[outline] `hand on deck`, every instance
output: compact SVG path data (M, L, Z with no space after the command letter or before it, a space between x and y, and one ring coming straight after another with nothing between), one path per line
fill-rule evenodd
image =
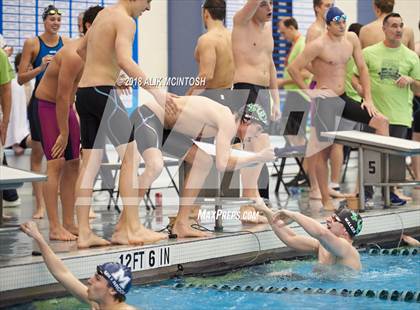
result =
M273 223L274 223L278 226L285 226L290 224L295 221L291 218L291 217L288 210L277 210L273 215Z
M31 237L35 240L39 241L44 239L37 226L35 222L31 221L29 221L20 225L21 230L30 237Z

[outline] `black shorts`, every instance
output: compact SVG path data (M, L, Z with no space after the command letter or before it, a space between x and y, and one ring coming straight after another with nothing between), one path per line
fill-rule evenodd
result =
M230 108L233 113L235 111L234 106L235 108L233 97L233 91L230 89L206 89L201 93L199 95L213 100L225 106ZM245 99L245 97L243 101L244 103Z
M163 125L151 109L144 105L142 105L133 112L130 118L134 128L134 137L136 141L138 149L141 155L146 150L150 148L156 148L162 150L163 153L179 158L183 158L194 144L191 138L183 134L169 129L165 129Z
M365 124L369 124L372 118L366 110L361 108L361 104L347 96L346 93L338 97L324 98L319 98L315 99L315 110L313 124L316 130L319 141L332 141L328 138L321 137L321 132L334 131L339 130L342 118L356 122Z
M133 129L127 112L114 87L110 86L98 86L94 87L78 88L76 98L76 108L80 118L81 142L83 149L104 149L106 137L110 139L111 143L116 147L120 145L134 141Z
M35 100L35 95L34 97L35 90L34 90L28 105L27 108L27 117L29 122L31 138L34 141L41 142L40 125L40 121L38 115L38 107L37 100Z
M293 91L288 91L287 93L283 111L280 123L280 135L291 135L295 136L297 135L304 136L306 131L306 125L310 108L310 101L306 100L299 92Z
M413 132L418 133L420 133L420 96L415 96L413 100L413 103L415 103L415 105L413 105L413 113L414 111L413 120Z
M237 111L241 109L245 104L247 105L253 103L261 105L266 113L268 120L271 115L271 100L270 91L268 87L256 85L249 83L236 83L233 87L234 91L233 96L230 100L232 100L232 110ZM244 90L243 92L237 90Z

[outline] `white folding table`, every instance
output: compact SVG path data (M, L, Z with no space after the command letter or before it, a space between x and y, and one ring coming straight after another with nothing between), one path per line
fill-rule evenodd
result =
M410 156L420 155L420 142L404 139L392 137L357 131L338 131L336 132L325 132L321 133L322 136L334 139L334 143L337 143L353 147L358 148L359 193L360 209L363 212L365 199L364 190L364 185L372 185L385 187L385 207L390 207L390 186L400 186L409 185L413 186L419 184L420 182L390 182L389 177L389 155ZM371 150L384 154L385 160L384 176L382 182L372 183L365 183L364 180L364 162L363 162L364 150Z
M19 169L13 168L6 166L0 166L0 227L4 226L3 225L3 190L8 189L16 189L22 186L26 182L32 182L45 181L48 177L45 175L39 174Z

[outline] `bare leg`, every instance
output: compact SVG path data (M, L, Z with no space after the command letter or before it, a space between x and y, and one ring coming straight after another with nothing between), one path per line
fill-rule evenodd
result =
M258 179L263 165L260 164L254 167L244 168L241 169L241 178L243 189L242 193L243 197L251 199L260 199L258 184ZM253 139L251 143L245 143L244 149L250 151L257 152L265 148L269 147L270 143L268 134L261 134L258 139ZM246 212L255 212L255 209L251 206L242 206L240 210L241 214L243 214ZM258 217L256 221L251 221L256 224L259 223L267 223L266 218L262 217ZM249 223L248 220L243 223Z
M413 156L412 159L413 165L413 170L415 175L415 179L418 181L420 181L420 156ZM420 142L420 133L414 132L413 133L413 140L416 141Z
M307 171L310 182L310 190L309 197L310 199L321 200L321 195L318 183L318 180L316 176L317 157L318 147L318 143L316 137L316 132L314 127L311 127L310 132L310 138L308 144L309 156L304 159L307 164Z
M79 171L79 167L80 163L79 158L74 160L68 161L65 162L60 184L60 190L62 210L63 220L63 224L64 228L76 236L78 233L78 228L75 223L74 215L75 199L75 187Z
M340 183L341 171L343 163L343 145L339 144L333 144L330 157L331 173L331 182L338 184Z
M185 158L186 161L192 165L191 169L186 177L181 194L181 198L179 210L173 226L173 233L177 235L179 238L196 237L203 237L210 236L210 234L191 228L191 224L189 219L192 209L198 209L194 202L201 190L207 176L210 171L213 164L213 160L210 156L199 149L194 145L190 150Z
M330 154L331 147L327 147L321 151L317 156L318 156L316 169L316 173L318 180L319 187L321 192L322 199L322 203L324 207L324 209L329 211L335 209L332 202L329 192L328 181L328 158Z
M140 158L137 150L137 146L135 142L131 142L126 145L119 146L117 150L122 160L119 182L119 188L124 206L124 208L119 221L112 236L112 242L116 244L138 244L138 245L154 243L167 238L166 234L154 232L154 231L147 229L140 223L139 214L139 206L140 202L139 191L139 182L137 174ZM153 167L156 174L160 170L162 166L158 167ZM152 178L157 176L153 175L147 182L153 182ZM161 159L161 154L159 150L160 157Z
M168 237L165 234L157 233L144 227L139 221L138 208L140 200L156 178L160 175L163 167L163 163L162 154L160 150L153 148L147 150L142 154L145 161L145 169L141 176L137 178L137 172L140 158L136 149L135 151L136 143L129 143L124 158L125 166L122 166L120 178L120 191L123 198L124 208L112 238L112 243L123 244L142 244L155 243Z
M101 163L103 150L99 149L83 149L83 156L79 174L76 183L75 195L76 200L78 225L79 229L77 244L79 248L86 248L94 246L102 246L109 245L109 242L95 235L91 230L89 222L89 214L92 195L92 191L95 179Z
M36 209L32 217L35 219L39 219L44 217L45 209L45 203L43 195L43 182L32 182L33 190L35 195L36 203ZM42 165L42 159L44 154L41 143L37 141L31 141L32 149L30 159L31 167L31 171L41 173Z
M43 188L49 223L49 238L52 240L56 240L69 241L76 240L76 236L71 233L64 228L61 224L58 215L58 198L57 194L58 190L58 185L61 175L62 170L64 163L64 159L60 158L62 159L50 160L47 163L47 174L48 178Z

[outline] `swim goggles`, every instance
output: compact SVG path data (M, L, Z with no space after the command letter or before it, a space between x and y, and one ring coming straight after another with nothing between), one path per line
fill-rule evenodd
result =
M339 23L341 21L346 22L348 18L347 16L343 14L344 15L341 15L333 17L331 21L337 23Z
M56 8L46 8L44 11L42 17L44 21L48 15L56 15L56 14L61 16L63 14Z

